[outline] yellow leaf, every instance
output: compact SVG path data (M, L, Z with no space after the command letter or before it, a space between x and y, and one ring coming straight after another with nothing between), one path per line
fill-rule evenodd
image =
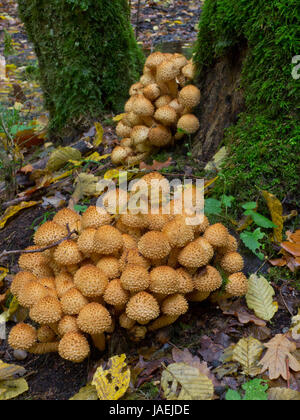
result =
M70 170L68 171L67 171L61 174L56 177L52 178L50 181L51 184L53 184L59 181L60 180L65 178L71 175L72 175L73 171L74 170Z
M300 401L300 392L293 390L289 388L271 388L268 392L268 399L271 401L279 401L296 400Z
M0 381L2 381L12 379L16 377L17 376L21 376L25 374L26 372L25 368L15 365L7 364L0 360Z
M89 161L94 161L99 162L106 159L111 156L111 154L101 155L97 152L95 152L89 156L84 160Z
M114 117L113 120L115 122L119 122L123 119L126 114L127 113L123 113L121 114L120 114Z
M71 402L72 400L85 401L93 401L98 400L98 396L97 391L94 385L88 385L80 389L79 393L78 393L71 398L70 397Z
M28 391L29 387L27 382L24 378L20 378L20 379L13 380L9 380L0 382L0 400L9 400L15 398L20 395Z
M18 111L21 111L23 107L23 104L19 102L15 102L14 105L14 109Z
M256 316L266 321L270 321L278 309L278 305L274 305L273 300L273 296L275 295L275 291L269 283L264 277L254 274L250 276L249 281L248 292L246 296L247 306L255 312Z
M104 132L102 125L98 122L96 124L95 122L96 134L96 135L93 143L95 147L99 147L102 142L103 142L103 138Z
M115 356L109 359L109 368L105 371L102 366L98 368L94 376L92 384L95 386L100 400L117 400L121 398L126 392L129 386L131 374L129 369L125 361L127 355L123 354L120 356Z
M80 151L71 147L60 147L54 151L50 156L49 160L47 164L46 169L51 172L54 172L61 168L67 164L69 160L80 160L82 156Z
M252 337L248 337L240 340L235 347L233 351L233 355L232 360L240 363L243 368L243 374L247 376L257 376L260 372L261 369L258 366L258 362L260 358L264 348L260 341Z
M273 235L274 242L281 243L283 239L283 221L284 223L283 214L283 207L281 203L277 198L276 196L272 194L267 191L262 191L262 194L268 206L269 210L270 211L273 223L277 226L274 230L274 237Z
M10 319L15 313L18 309L19 308L19 304L17 298L15 297L14 296L10 303L8 310L5 311L0 314L0 333L3 329L3 326L5 326L6 322L10 320Z
M0 229L3 229L9 219L19 213L21 210L32 207L38 204L38 202L34 201L31 201L27 202L22 202L19 204L15 206L11 206L7 208L4 214L1 218L0 221Z
M72 197L75 202L76 203L81 200L84 196L93 196L97 195L97 188L98 178L91 174L83 173L82 173L76 178L75 185L75 189L73 194Z
M5 278L9 272L9 270L8 269L4 267L0 267L0 287L2 283Z
M104 179L110 180L108 179L114 179L119 177L119 174L122 169L122 168L118 169L112 169L107 171L104 175Z
M184 363L175 363L168 366L163 372L161 380L161 385L167 400L212 400L214 393L214 387L212 381L206 376L201 373L197 367L193 367Z
M292 325L291 330L292 338L297 341L298 340L300 339L300 312L298 309L298 315L294 316L292 319Z

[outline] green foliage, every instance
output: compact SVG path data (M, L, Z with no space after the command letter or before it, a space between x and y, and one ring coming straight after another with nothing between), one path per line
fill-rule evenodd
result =
M242 389L245 391L242 396L238 391L228 390L226 394L226 400L229 401L242 401L240 400L249 401L264 401L268 400L268 396L267 392L269 387L267 383L260 379L254 379L242 385Z
M26 29L30 39L33 43L39 61L40 81L44 94L46 107L50 112L52 130L57 132L68 126L82 126L86 119L96 117L103 109L111 109L118 111L122 108L127 97L130 85L137 79L142 67L144 59L135 39L129 20L129 9L127 0L79 0L54 0L50 2L43 0L19 0L20 15L25 24Z
M240 237L246 247L252 251L258 258L262 260L264 259L264 255L260 250L262 245L260 241L265 237L265 233L261 232L261 228L257 228L256 230L252 232L248 230L246 231L241 233Z
M15 54L15 50L13 44L13 40L11 35L8 31L4 29L4 52L3 52L5 57Z
M298 187L300 146L300 129L297 117L299 80L294 80L291 74L293 69L292 58L299 53L299 25L300 13L297 0L276 0L267 2L262 0L206 0L199 27L199 34L195 59L200 75L204 74L217 59L227 54L233 54L240 48L247 49L247 55L243 65L242 84L245 94L247 112L241 115L236 125L230 128L225 135L225 143L229 152L223 168L223 173L227 181L227 191L231 194L248 200L257 187L270 191L282 199L288 191L299 195ZM222 190L221 179L217 186L220 194Z

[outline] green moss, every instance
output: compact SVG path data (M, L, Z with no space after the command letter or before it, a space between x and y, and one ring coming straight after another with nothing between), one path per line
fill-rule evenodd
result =
M127 0L54 0L50 2L45 0L19 0L20 15L24 22L28 34L34 45L39 62L39 66L46 107L50 111L51 121L51 129L56 132L68 126L80 126L83 120L97 116L104 109L117 111L121 110L128 94L129 87L137 78L144 61L143 55L136 42L129 19L129 9Z
M224 141L229 150L229 156L222 171L227 183L227 193L242 195L245 200L256 194L258 188L268 189L282 198L288 193L299 195L300 135L300 127L297 112L299 108L299 97L296 93L299 88L299 81L292 78L292 58L299 53L299 14L298 0L276 0L269 2L262 0L206 0L200 24L195 58L200 76L212 66L217 59L238 49L247 47L247 55L243 64L242 77L242 86L245 92L246 110L240 117L237 123L227 131ZM223 188L220 181L219 190Z

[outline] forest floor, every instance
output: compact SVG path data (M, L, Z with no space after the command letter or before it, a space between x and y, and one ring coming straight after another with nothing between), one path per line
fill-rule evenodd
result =
M163 364L181 361L187 362L191 355L199 361L214 383L216 398L224 399L227 389L240 390L245 381L241 366L235 361L224 361L224 352L244 338L251 337L266 343L278 334L287 334L291 326L291 318L297 314L300 303L300 294L294 286L296 277L279 270L271 279L279 309L270 323L261 320L248 310L244 298L229 306L223 301L192 304L191 310L174 325L151 334L138 344L129 339L125 333L119 329L110 337L105 354L94 350L88 360L79 365L71 364L52 354L44 356L28 355L24 361L17 361L12 350L8 346L6 340L0 340L0 361L24 366L29 389L20 399L45 400L69 399L90 381L96 368L109 357L115 354L125 353L132 373L132 383L124 399L159 399L163 397L160 381ZM16 214L0 227L0 253L4 250L23 249L31 244L35 229L44 221L49 219L61 205L66 205L74 192L74 182L81 168L59 174L60 179L56 180L57 174L39 178L33 167L35 162L46 157L55 147L40 134L41 141L34 152L25 150L23 167L18 173L18 180L21 190L18 196L10 196L9 200L17 206L22 201L34 201L35 205L25 210L15 209ZM6 73L0 84L0 106L20 110L22 130L34 130L30 124L42 126L47 123L47 112L43 109L42 93L36 80L37 68L36 58L22 25L17 16L16 2L9 0L1 5L0 28L0 57L6 57L5 62L0 62L0 75ZM132 24L138 35L138 40L146 52L158 48L170 52L189 51L197 35L196 26L199 20L202 0L141 1L141 9L137 26L137 0L132 0ZM168 176L175 172L180 176L196 174L198 170L189 155L189 144L180 150L162 152L154 158L162 163L163 172ZM261 261L241 244L241 251L245 258L245 275L257 273L268 276L271 266ZM97 152L101 155L109 153L114 145L115 133L111 115L106 115L101 122L104 130L103 142ZM10 270L4 281L0 293L5 294L13 275L18 269L16 257L10 257L1 261L2 266ZM288 384L291 389L300 392L300 373L290 373ZM93 127L83 137L92 144L98 129ZM281 378L270 383L272 387L286 387L286 381ZM84 168L101 174L97 165L87 164ZM86 197L77 203L84 207L92 202ZM109 168L108 160L104 160L103 173ZM7 332L14 324L14 317L7 325ZM266 374L259 377L267 381L270 377ZM2 200L3 211L9 205ZM179 355L178 348L186 352ZM35 173L34 180L28 177ZM295 227L292 221L288 227ZM237 236L232 227L231 232ZM272 252L278 252L276 247Z

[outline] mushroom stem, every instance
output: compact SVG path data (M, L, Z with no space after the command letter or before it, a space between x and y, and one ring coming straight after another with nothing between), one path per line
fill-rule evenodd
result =
M59 342L53 342L49 343L39 343L30 348L29 353L34 354L40 355L50 353L54 353L58 352Z
M91 336L94 344L97 349L101 351L104 351L106 347L106 341L105 334L103 333L101 334L93 335Z

